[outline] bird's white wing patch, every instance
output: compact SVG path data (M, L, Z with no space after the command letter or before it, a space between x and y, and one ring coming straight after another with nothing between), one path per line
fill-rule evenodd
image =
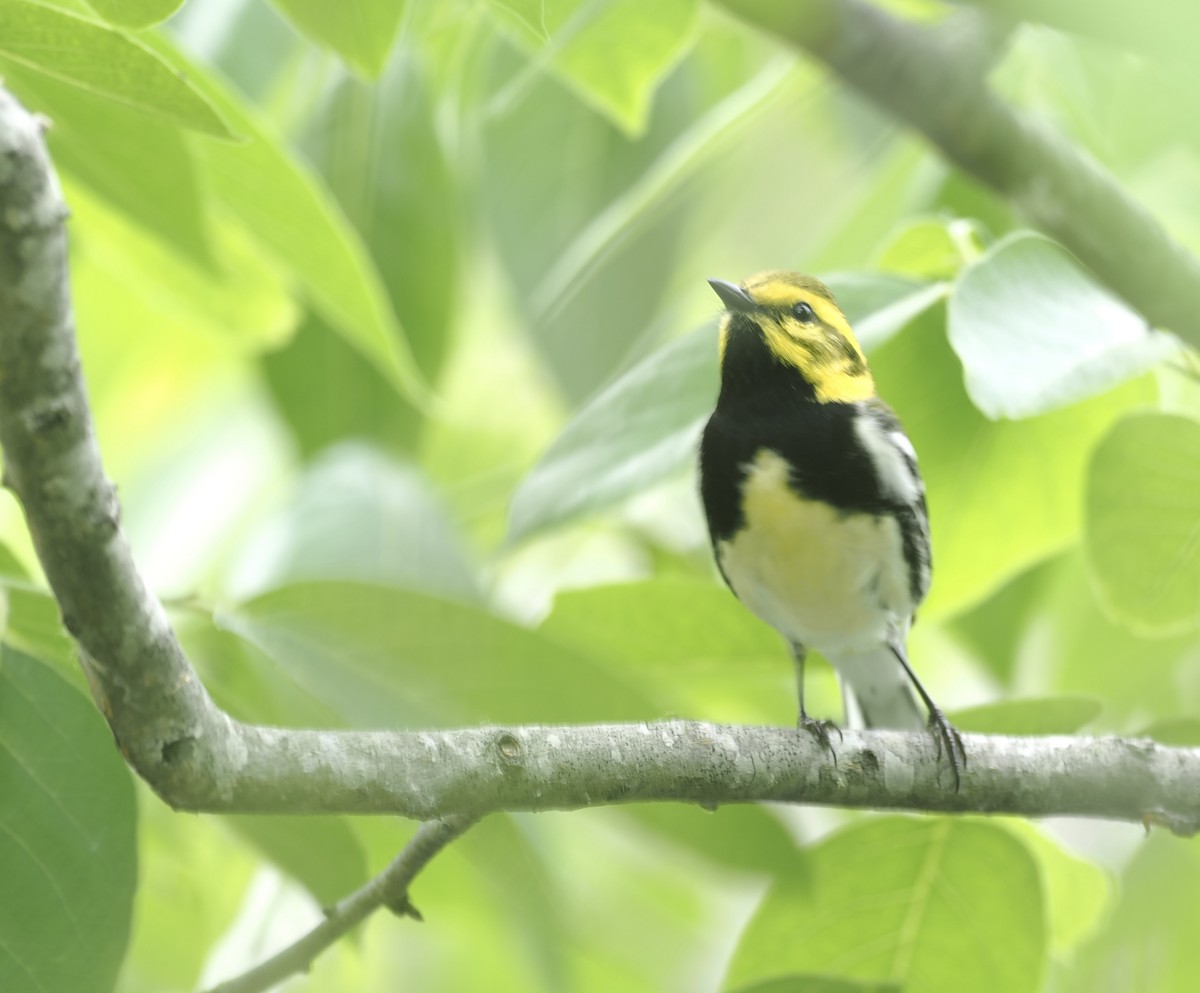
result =
M893 430L887 433L887 438L909 458L915 464L917 461L917 453L910 439L901 431L897 430Z
M859 439L871 460L884 492L900 502L911 505L917 502L923 490L923 484L913 468L916 461L916 453L910 441L902 432L889 429L872 415L856 417L855 426Z

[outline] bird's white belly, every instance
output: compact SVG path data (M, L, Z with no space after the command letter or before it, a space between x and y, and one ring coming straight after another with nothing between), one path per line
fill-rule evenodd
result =
M749 469L743 487L744 528L717 547L721 567L738 597L747 607L791 641L825 653L861 650L879 645L906 628L913 609L899 526L891 515L843 514L826 504L804 499L788 486L788 465L777 453L763 449Z

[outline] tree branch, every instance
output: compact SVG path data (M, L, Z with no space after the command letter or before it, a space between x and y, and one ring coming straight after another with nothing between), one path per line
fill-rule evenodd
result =
M886 111L925 135L947 160L1004 195L1034 225L1059 241L1154 326L1170 329L1196 346L1200 345L1200 260L1168 236L1160 224L1084 151L1017 112L987 88L980 48L987 48L990 33L976 11L966 11L935 30L897 19L863 0L717 0L734 14L809 53Z
M437 853L462 834L475 822L465 815L424 822L403 850L382 873L326 911L325 919L304 936L274 956L242 974L211 989L208 993L261 993L289 976L307 971L317 956L380 907L387 906L399 915L421 919L421 915L409 901L408 890L414 878Z
M38 122L0 89L0 440L6 460L6 481L21 501L49 582L80 652L95 697L128 761L165 801L177 808L211 812L390 813L424 820L502 810L570 809L601 804L670 800L705 804L764 801L954 812L976 811L1034 816L1069 814L1161 823L1186 834L1200 828L1200 750L1113 739L963 737L970 763L956 793L938 762L932 738L924 733L846 731L836 766L812 736L792 728L738 727L683 721L626 725L490 728L418 732L338 732L271 728L238 722L215 706L179 647L164 613L139 576L119 524L116 496L103 471L80 374L69 303L62 199L45 151Z

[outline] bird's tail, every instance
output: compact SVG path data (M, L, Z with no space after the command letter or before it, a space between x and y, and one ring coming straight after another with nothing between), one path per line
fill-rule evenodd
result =
M925 727L926 720L906 673L891 648L885 644L862 651L846 651L827 657L841 679L847 707L847 724L871 728L918 729Z

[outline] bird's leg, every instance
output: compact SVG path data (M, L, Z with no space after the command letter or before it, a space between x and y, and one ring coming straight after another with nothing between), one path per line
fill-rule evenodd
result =
M836 765L837 757L831 741L831 732L837 732L840 741L843 737L840 728L832 721L812 718L807 715L804 702L804 667L806 655L806 647L794 642L791 646L796 669L799 710L798 727L811 733L830 754Z
M894 644L889 646L902 666L925 705L929 714L928 725L937 746L937 757L940 762L944 751L950 763L954 775L955 793L959 791L961 779L961 771L966 767L967 757L960 733L950 723L943 712L933 701L910 666L904 652Z

